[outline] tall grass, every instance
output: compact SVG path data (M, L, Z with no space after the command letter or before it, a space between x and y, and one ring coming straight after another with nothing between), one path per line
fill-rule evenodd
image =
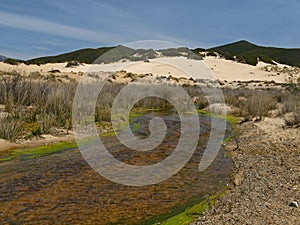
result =
M56 81L50 81L34 80L21 76L17 73L10 75L0 77L0 104L4 105L6 113L10 115L0 121L0 127L1 133L0 138L11 140L14 140L22 134L23 134L26 129L26 125L35 123L37 127L33 134L49 133L51 127L54 127L70 129L72 101L76 89L77 83L64 83Z
M226 104L233 106L237 108L237 115L247 117L258 117L260 120L267 116L269 111L276 109L277 103L279 102L278 100L283 93L281 91L271 90L263 90L241 89L224 89L223 92L225 96L225 100Z
M1 74L0 81L0 105L4 106L4 117L0 115L0 138L13 141L22 136L26 137L39 134L51 133L51 128L58 128L71 129L72 123L71 119L72 105L73 100L78 83L74 81L65 83L55 80L51 80L33 79L29 77L24 77L14 71L7 74ZM264 90L236 89L222 88L226 104L235 107L237 115L250 118L255 117L262 119L267 116L269 111L277 108L279 102L283 107L283 113L293 113L294 119L293 124L300 123L300 84L294 84L287 85L285 90L265 89ZM108 83L103 88L98 99L95 110L95 121L109 123L111 119L110 111L115 98L126 84ZM198 85L184 85L183 87L193 100L197 108L201 109L208 106L208 100ZM158 98L150 97L142 100L136 103L134 107L147 109L152 108L167 110L173 108L169 102ZM128 105L128 99L144 91L137 88L137 91L124 98L123 103ZM186 99L180 99L181 103L185 105ZM86 88L89 88L87 84Z
M16 118L12 116L7 116L7 117L0 119L0 138L12 141L14 141L22 135L23 129L23 122Z

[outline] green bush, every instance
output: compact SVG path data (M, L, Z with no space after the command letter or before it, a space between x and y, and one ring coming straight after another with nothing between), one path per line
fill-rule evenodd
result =
M260 55L259 58L261 61L266 63L275 65L275 64L271 58L265 55Z
M16 59L8 58L4 60L4 64L5 63L12 65L18 65L24 61Z

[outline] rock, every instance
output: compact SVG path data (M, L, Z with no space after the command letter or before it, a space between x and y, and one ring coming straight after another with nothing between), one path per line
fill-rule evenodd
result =
M61 71L57 69L54 69L47 72L54 73L61 73Z
M66 68L71 67L71 68L75 67L80 66L80 63L76 61L70 61L72 62L68 62L66 66Z
M238 97L238 101L241 103L245 103L248 102L248 99L244 97Z
M286 113L284 116L285 124L288 126L292 126L298 124L300 121L300 116L299 114L294 112L289 112L291 113Z
M268 111L268 117L277 117L283 114L284 112L284 107L282 103L277 103L276 105L276 109Z
M237 119L237 123L240 124L244 123L250 120L248 119L250 118L244 117L240 117L238 118Z
M242 184L244 176L243 171L239 171L238 173L234 175L234 177L233 181L235 186L240 186Z
M204 109L205 110L206 110L214 114L218 114L223 115L234 113L236 109L235 108L222 103L213 103L215 104L210 104L209 106Z
M290 203L289 206L292 207L298 208L299 207L299 203L296 201L294 201Z
M253 122L257 122L261 121L261 118L257 116L252 119Z
M4 112L5 110L5 105L1 105L0 103L0 112Z
M8 117L10 115L6 112L0 112L0 119L4 119Z
M59 130L55 127L51 127L49 130L49 133L54 136L57 136L59 134Z

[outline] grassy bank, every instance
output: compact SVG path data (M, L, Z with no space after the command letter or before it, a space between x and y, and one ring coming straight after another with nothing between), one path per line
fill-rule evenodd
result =
M76 148L77 146L75 142L60 142L58 143L39 147L23 149L12 150L7 153L5 157L0 158L0 162L3 162L12 160L18 158L25 159L25 160L29 159L33 159L39 157L61 152L70 149Z
M0 157L0 162L10 161L17 158L28 159L33 159L37 157L45 156L51 154L58 153L68 149L77 148L77 144L74 142L59 142L59 143L43 146L32 148L21 149L13 150L7 152ZM150 112L158 112L158 110L152 109L139 109L134 111L130 113L130 117L129 120L132 125L132 131L135 132L140 128L140 124L135 121L137 118ZM198 110L199 115L213 117L217 118L224 119L235 129L235 133L237 132L234 126L237 122L237 118L233 116L227 115L214 115L209 112L202 110ZM100 137L113 136L115 135L113 128L108 131L100 135ZM235 136L233 135L225 137L224 142L228 141ZM90 141L89 139L85 141Z
M201 216L206 210L214 205L217 199L223 196L223 194L221 193L217 193L215 194L210 196L206 198L199 203L189 208L188 208L183 212L166 220L166 221L158 223L153 224L155 225L159 225L157 224L164 225L187 225L194 221L196 215L197 216Z
M201 216L207 209L211 207L215 204L216 200L224 195L223 193L217 192L216 194L208 196L204 196L196 198L194 198L187 203L183 205L174 207L170 212L162 215L156 216L146 221L144 221L140 223L137 224L140 225L187 225L191 223L194 219L197 216Z
M33 159L39 157L46 156L52 154L59 153L66 150L71 149L77 148L78 147L76 143L77 142L71 141L73 142L60 142L53 144L31 148L20 149L16 149L8 151L1 153L0 158L0 162L4 162L16 159L18 158L27 160L28 159ZM136 110L130 113L130 117L129 120L132 121L137 118L149 112L155 110L147 110L143 109L145 110ZM107 131L99 135L101 137L114 136L115 134L113 129L112 128ZM138 130L140 126L140 124L136 122L134 122L132 127L133 131L134 132ZM86 144L87 142L94 141L89 139L90 140L85 140L81 141L82 144Z

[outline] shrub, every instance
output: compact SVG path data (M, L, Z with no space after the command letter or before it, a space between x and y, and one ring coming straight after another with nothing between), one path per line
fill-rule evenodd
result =
M265 55L261 55L260 57L259 55L259 59L264 62L270 64L275 65L275 64L271 58Z
M7 116L7 117L0 120L0 138L12 141L14 141L22 135L23 131L23 122L16 118L12 116Z
M24 61L16 59L8 58L4 60L4 64L5 63L12 65L18 65Z
M258 116L261 120L262 119L268 114L268 111L276 108L276 103L277 103L276 99L275 99L266 92L259 92L256 94L252 94L249 98L249 102L248 107L250 115L254 116Z
M37 71L33 72L32 71L29 75L29 78L33 79L37 79L41 77L41 74Z
M217 57L217 54L215 52L211 52L211 51L207 53L207 56L210 56Z
M246 55L244 56L238 56L234 59L238 62L247 64L251 65L256 66L258 62L258 59L257 58L250 55Z

